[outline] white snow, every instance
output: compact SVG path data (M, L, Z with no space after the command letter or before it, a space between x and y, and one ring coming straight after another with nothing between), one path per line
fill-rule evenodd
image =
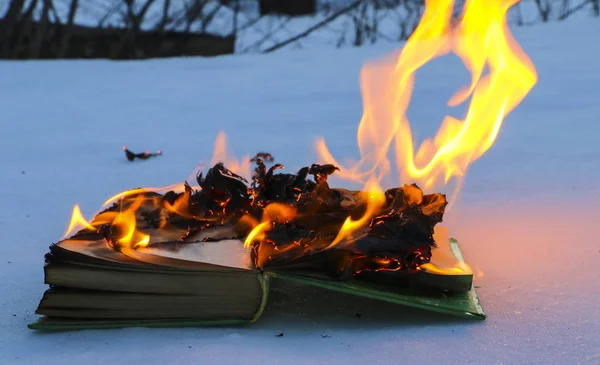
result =
M392 44L334 50L324 46L304 51L285 50L268 56L256 55L126 62L90 61L0 62L0 155L2 159L0 182L0 228L4 239L0 247L0 364L330 364L409 364L600 364L600 244L600 142L600 71L597 41L600 22L584 20L515 29L516 36L537 67L540 82L507 118L494 147L471 167L461 199L443 223L460 242L466 261L480 274L477 280L481 302L490 317L484 322L462 321L361 299L322 292L320 301L289 297L284 304L274 301L257 324L240 328L136 329L40 334L26 329L44 289L42 265L49 244L59 239L65 229L74 203L80 203L85 214L91 216L107 197L119 191L140 186L160 186L183 181L200 160L209 161L217 131L224 130L236 155L266 150L292 171L313 161L312 142L322 134L336 156L356 156L355 133L362 109L358 80L361 63L397 48ZM433 61L418 74L409 116L420 139L434 133L447 110L444 106L451 93L470 79L456 58ZM134 150L162 148L164 156L139 163L127 163L120 147L125 144Z

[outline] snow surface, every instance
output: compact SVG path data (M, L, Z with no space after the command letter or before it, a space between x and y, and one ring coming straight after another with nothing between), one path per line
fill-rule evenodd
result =
M600 75L597 21L579 21L515 29L516 36L537 66L540 81L523 102L508 117L493 148L471 167L461 199L444 221L453 236L459 238L465 258L479 274L476 282L481 301L490 318L484 322L464 321L357 298L319 292L319 301L275 293L264 316L254 325L240 328L134 329L41 334L26 329L44 289L42 265L49 243L58 240L66 227L73 203L79 202L88 217L113 193L133 187L169 185L185 179L200 159L209 160L217 131L226 131L236 156L267 149L290 171L313 161L312 142L322 134L336 156L356 156L355 133L362 107L357 79L362 62L389 52L394 44L339 50L319 46L307 51L283 51L267 56L256 55L127 62L90 61L0 62L0 154L2 158L0 181L0 227L3 239L0 249L0 364L352 364L399 363L438 364L600 364L600 223L600 123ZM418 75L409 115L419 139L433 134L446 111L445 103L452 92L470 79L456 58L446 58L429 63ZM164 156L139 163L126 162L120 147L125 144L134 150L162 148Z

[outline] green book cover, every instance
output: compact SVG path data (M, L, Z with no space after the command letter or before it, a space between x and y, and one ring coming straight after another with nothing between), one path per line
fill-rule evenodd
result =
M366 280L354 279L343 281L314 277L293 273L274 272L269 275L278 280L288 281L296 283L310 285L326 289L415 308L467 318L484 320L486 315L481 306L476 292L472 282L472 274L446 275L437 275L424 272L412 274L412 279L416 286L437 286L432 284L436 281L451 287L463 287L468 284L467 290L460 290L452 292L426 291L411 287L401 288ZM464 262L458 243L455 239L450 239L449 244L452 252L459 262Z

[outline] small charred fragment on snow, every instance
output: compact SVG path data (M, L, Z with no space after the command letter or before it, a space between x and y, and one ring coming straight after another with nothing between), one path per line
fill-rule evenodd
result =
M156 153L150 153L149 151L145 151L141 153L135 153L131 151L125 146L122 147L125 152L126 157L128 161L133 161L137 159L145 160L150 158L152 157L156 157L162 155L162 151L158 149Z

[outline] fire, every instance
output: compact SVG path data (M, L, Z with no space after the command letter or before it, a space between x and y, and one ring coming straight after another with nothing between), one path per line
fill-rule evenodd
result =
M365 109L356 134L361 160L341 169L336 176L363 184L364 213L358 219L348 216L338 231L333 231L322 247L330 248L354 239L360 229L369 225L375 217L382 215L387 198L381 186L393 171L389 155L393 151L400 184L404 184L405 204L420 204L424 199L422 190L408 184L416 183L427 191L448 186L452 180L456 182L456 195L470 165L492 147L499 133L504 119L523 99L538 81L534 66L510 34L506 20L507 10L519 0L499 0L495 1L467 0L460 20L453 20L454 0L426 0L426 7L420 23L399 54L376 63L367 64L361 72L361 87ZM193 187L186 183L159 188L130 189L108 199L103 206L119 201L119 205L99 214L89 223L76 204L65 237L79 229L98 231L105 225L111 225L106 241L128 255L134 255L133 251L150 245L150 236L138 227L138 214L141 209L163 208L165 212L191 218L189 202ZM451 52L459 56L471 74L471 82L453 95L448 102L448 106L456 106L470 99L467 112L462 120L446 115L436 136L416 145L406 113L415 82L415 72L430 60ZM286 223L298 217L297 209L287 204L272 202L263 209L260 221L248 209L238 223L245 224L251 228L243 247L251 247L256 241L271 243L267 238L269 231L279 228L277 223ZM225 133L219 132L210 165L221 162L232 172L251 181L251 161L249 157L238 160L227 152ZM258 245L256 252L258 266L272 255L296 248L309 251L314 241L300 239L280 245ZM458 274L473 271L462 261L456 264L446 265L431 262L421 265L420 269L433 273ZM339 165L322 138L315 143L322 164ZM183 193L172 203L149 196L148 191L165 192L170 190ZM401 264L383 256L374 260L382 269L393 270ZM432 211L447 204L444 198L427 206ZM224 211L232 196L219 202ZM270 172L264 172L265 178L273 178L272 171L281 165L275 165ZM246 195L243 185L237 189L238 195ZM160 229L165 227L167 219L161 216ZM434 241L443 242L449 239L445 237ZM226 193L216 190L215 195Z
M239 161L227 152L227 143L226 134L222 131L216 136L215 146L210 164L211 166L221 161L230 170L234 173L241 176L246 179L249 180L251 176L251 166L250 157L246 155Z
M79 229L83 229L91 231L98 231L102 225L110 225L112 231L116 233L115 239L112 245L119 245L119 247L135 249L148 246L150 240L150 236L141 232L137 228L137 220L136 213L144 204L157 205L157 200L153 199L149 199L140 193L129 201L122 197L120 210L116 211L108 210L96 215L93 221L89 222L84 218L78 205L74 206L71 219L67 230L64 235L65 237L73 233Z
M351 236L353 232L369 223L370 219L378 213L386 201L385 195L376 181L371 180L365 185L367 206L366 210L363 216L357 220L352 220L352 218L348 217L340 229L339 233L334 240L329 246L328 248L335 246L345 238Z
M294 208L284 204L278 203L271 203L264 208L263 215L260 223L253 228L246 238L244 243L244 247L250 247L253 242L257 240L261 241L265 238L265 234L270 228L273 222L283 223L289 221L297 216L296 210Z
M78 229L84 228L90 230L95 230L96 228L89 223L83 216L78 204L75 204L74 208L73 206L72 216L68 227L64 234L64 237L68 236L73 233Z
M173 204L166 201L164 203L164 208L169 212L177 214L184 217L190 218L191 216L188 211L189 201L191 194L191 188L187 188L182 195L177 198Z
M466 0L461 18L453 25L452 12L454 4L453 0L427 0L425 10L420 23L402 50L398 57L366 65L361 72L361 87L363 96L364 110L357 136L361 160L357 163L345 168L339 174L342 178L363 183L374 177L380 179L388 175L390 168L388 153L394 147L400 182L416 183L426 190L448 185L452 178L456 178L458 188L464 178L469 165L483 155L494 143L506 115L516 107L537 82L537 75L534 66L510 34L506 20L507 10L519 0L502 0L492 1ZM460 57L472 76L470 84L453 95L448 104L453 107L471 98L466 116L462 121L447 115L434 139L426 139L415 152L414 140L406 113L411 97L416 71L431 59L453 52ZM316 144L321 161L339 166L322 138ZM489 72L484 75L486 65Z
M120 247L138 249L136 248L146 247L149 243L150 236L141 232L136 229L137 225L137 220L136 213L142 205L147 200L143 195L139 195L134 198L133 202L129 204L129 206L117 212L109 212L103 213L98 216L99 221L105 219L110 222L111 227L116 230L118 236L112 244L113 246L117 245ZM102 216L106 214L106 218Z
M455 265L457 266L445 268L439 267L431 263L427 263L423 264L418 268L432 274L449 275L458 275L466 273L471 273L472 271L470 267L465 263L460 262Z

